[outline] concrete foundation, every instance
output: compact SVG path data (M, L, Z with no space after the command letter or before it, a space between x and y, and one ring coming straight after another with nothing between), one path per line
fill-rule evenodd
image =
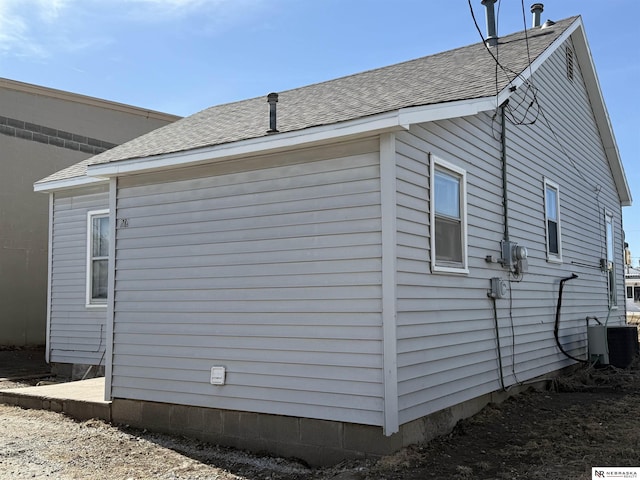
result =
M472 416L490 403L500 403L515 394L531 388L542 390L549 388L552 381L550 376L510 388L508 392L495 392L481 396L402 425L398 433L388 436L384 435L381 427L331 421L163 403L116 398L109 402L103 400L104 378L37 387L29 387L0 391L0 402L25 408L50 410L63 413L80 420L99 418L110 422L153 431L196 438L210 443L301 460L312 466L332 465L348 459L376 458L391 454L409 445L428 441L450 432L459 420Z
M51 370L52 374L60 378L69 379L73 381L87 378L104 377L105 371L104 366L81 364L55 363L51 363Z
M543 389L548 387L549 380L542 380L533 384L513 388L508 392L496 392L479 397L402 425L399 432L390 436L384 436L381 427L312 419L225 410L124 399L112 400L111 417L112 422L165 433L193 437L210 443L301 460L313 466L333 465L347 459L376 458L391 454L408 445L427 441L450 432L459 420L472 416L490 403L499 403L514 394L533 387Z

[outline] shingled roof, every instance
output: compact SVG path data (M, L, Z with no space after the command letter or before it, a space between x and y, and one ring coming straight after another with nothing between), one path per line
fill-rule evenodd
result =
M409 61L295 89L279 92L277 129L282 133L304 130L312 127L335 124L410 107L423 106L495 96L542 54L579 17L571 17L544 29L536 28L502 37L492 50L499 53L499 60L509 74L499 69L496 76L496 63L484 44L480 43ZM146 134L47 177L38 183L63 180L86 175L88 165L104 164L132 159L139 159L219 145L266 136L268 128L268 105L265 96L212 107Z

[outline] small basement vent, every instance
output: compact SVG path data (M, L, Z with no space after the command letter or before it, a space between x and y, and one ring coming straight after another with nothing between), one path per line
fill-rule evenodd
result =
M573 52L571 48L567 47L566 50L566 66L567 78L571 81L573 81L574 77L574 59Z

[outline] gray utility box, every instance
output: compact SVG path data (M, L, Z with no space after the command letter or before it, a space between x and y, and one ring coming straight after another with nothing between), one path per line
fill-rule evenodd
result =
M603 325L588 326L588 349L590 362L597 362L604 365L609 365L609 351L607 343L607 327Z

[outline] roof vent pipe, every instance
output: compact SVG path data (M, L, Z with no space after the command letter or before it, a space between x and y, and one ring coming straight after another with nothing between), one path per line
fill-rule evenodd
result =
M486 14L487 37L484 43L488 46L493 46L497 45L498 41L496 30L496 26L494 9L494 5L497 0L482 0L481 4L485 6Z
M276 105L278 101L278 93L269 93L267 99L269 106L269 131L268 129L267 134L278 133L276 126L277 125L276 120Z
M535 3L531 5L531 12L533 15L532 24L532 28L535 28L540 27L541 15L544 9L544 5L541 3Z
M498 36L496 33L496 16L493 9L493 4L496 3L496 0L482 0L482 6L483 4L487 13L487 38L484 42L488 47L492 47L498 44Z
M556 24L555 23L555 22L549 19L545 21L545 22L541 27L542 29L550 27Z

